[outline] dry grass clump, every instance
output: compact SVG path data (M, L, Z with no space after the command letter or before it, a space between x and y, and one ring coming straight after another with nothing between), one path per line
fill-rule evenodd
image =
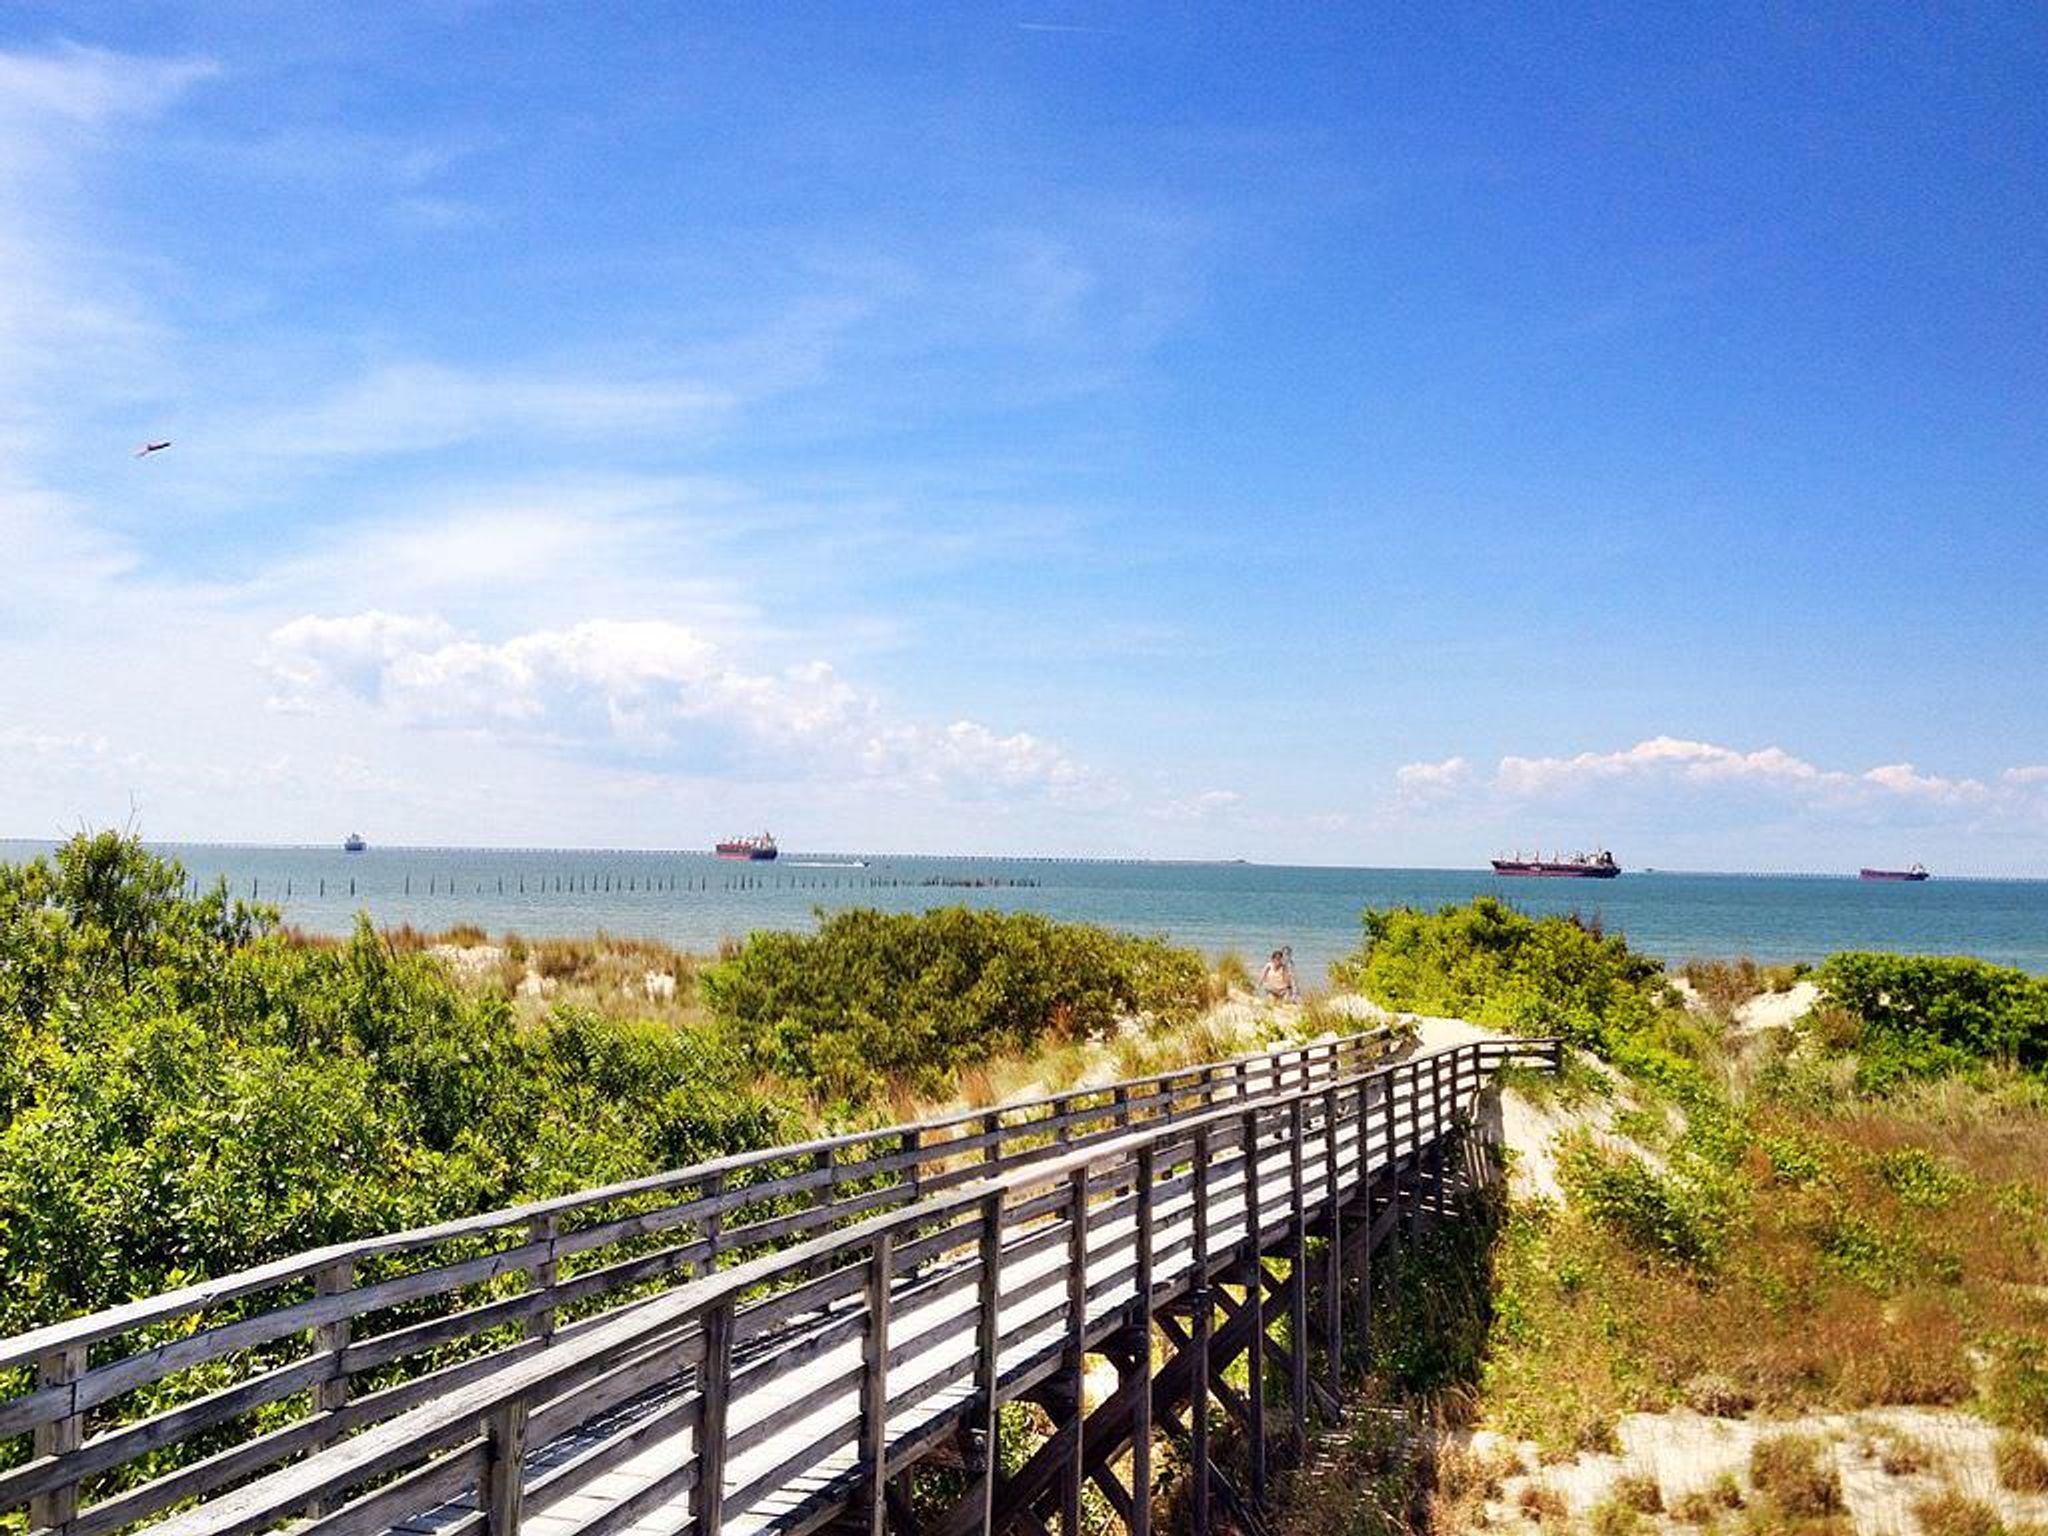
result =
M1915 1519L1923 1536L2022 1536L2006 1525L1995 1508L1983 1501L1949 1488L1916 1500L1913 1507Z
M1711 1484L1703 1488L1692 1490L1670 1501L1668 1508L1672 1517L1682 1523L1699 1526L1714 1524L1724 1515L1744 1508L1745 1501L1740 1485L1732 1474L1724 1473Z
M1562 1494L1548 1484L1530 1483L1521 1488L1516 1503L1522 1515L1528 1519L1545 1522L1565 1520L1568 1516L1569 1508Z
M1747 956L1732 960L1693 960L1682 965L1679 972L1711 1010L1725 1017L1746 1002L1760 994L1786 992L1804 976L1809 968L1802 964L1762 965Z
M1864 1454L1877 1461L1882 1471L1890 1476L1899 1477L1918 1475L1940 1467L1944 1459L1920 1437L1898 1426L1879 1423L1871 1432L1864 1445Z
M1777 1513L1794 1520L1832 1515L1844 1509L1842 1486L1827 1443L1814 1436L1795 1434L1782 1434L1761 1439L1751 1448L1750 1479L1759 1494Z
M1243 955L1235 950L1225 950L1217 956L1210 976L1210 998L1213 1005L1229 1001L1233 994L1250 993L1254 984L1254 978Z
M1648 1473L1625 1473L1616 1479L1610 1490L1610 1498L1631 1510L1646 1514L1661 1513L1665 1506L1657 1477Z
M2048 1494L2048 1455L2032 1436L2009 1431L2001 1435L1995 1446L1994 1459L2000 1484L2008 1490L2025 1494Z
M1754 1406L1754 1396L1727 1376L1717 1372L1705 1371L1688 1378L1681 1389L1683 1400L1694 1411L1708 1417L1739 1418L1747 1414Z

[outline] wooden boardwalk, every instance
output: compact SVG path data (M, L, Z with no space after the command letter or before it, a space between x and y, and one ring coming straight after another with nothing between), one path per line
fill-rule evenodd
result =
M1480 1173L1469 1134L1494 1076L1505 1064L1555 1065L1554 1043L1486 1040L1378 1066L1381 1038L1367 1035L957 1117L783 1148L557 1201L311 1255L0 1343L0 1368L36 1362L37 1376L0 1405L0 1433L32 1436L32 1458L0 1476L0 1506L28 1503L34 1528L93 1536L144 1523L155 1536L239 1536L287 1524L321 1536L666 1536L681 1531L799 1536L823 1526L904 1527L903 1474L932 1462L966 1468L971 1491L930 1536L1061 1522L1076 1531L1083 1482L1095 1484L1133 1532L1146 1530L1153 1413L1183 1413L1204 1462L1211 1400L1242 1421L1255 1442L1252 1486L1240 1491L1205 1465L1197 1487L1197 1524L1206 1531L1212 1492L1250 1524L1264 1492L1266 1366L1285 1375L1288 1433L1300 1436L1313 1402L1333 1407L1345 1319L1370 1307L1374 1248ZM1047 1410L1056 1432L1001 1489L992 1469L1002 1403L1027 1400ZM202 1388L174 1407L121 1418L138 1385L160 1392L183 1372ZM1091 1354L1117 1362L1120 1386L1092 1407L1080 1388ZM1249 1392L1223 1378L1232 1358L1247 1362Z

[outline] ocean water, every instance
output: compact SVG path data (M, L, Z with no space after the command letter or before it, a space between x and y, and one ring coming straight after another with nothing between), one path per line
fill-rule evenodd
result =
M438 929L469 922L493 934L645 936L703 952L755 930L808 928L816 911L862 906L905 912L958 902L1159 933L1213 954L1231 948L1253 961L1276 947L1292 946L1303 980L1320 982L1328 962L1358 947L1365 908L1407 905L1431 908L1491 893L1533 913L1579 912L1667 961L1748 955L1764 961L1811 960L1847 948L1972 955L2048 974L2048 881L1935 880L1916 885L1861 882L1852 878L1630 872L1610 881L1502 879L1485 870L1390 869L785 853L777 863L750 865L679 852L374 848L354 856L335 848L159 845L204 884L224 876L234 894L278 905L289 922L317 933L345 933L362 911L379 924ZM49 843L0 841L0 861L46 852Z

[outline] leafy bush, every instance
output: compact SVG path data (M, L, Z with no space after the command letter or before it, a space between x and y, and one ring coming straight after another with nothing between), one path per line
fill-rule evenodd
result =
M345 943L306 944L278 931L273 912L228 901L223 888L191 896L182 870L122 836L80 836L46 859L0 868L0 1270L0 1334L309 1248L625 1177L781 1139L786 1116L744 1087L743 1065L704 1034L559 1010L533 1029L518 1029L503 999L464 993L431 957L385 941L363 922Z
M1663 990L1661 964L1631 951L1623 940L1572 917L1531 917L1490 896L1428 914L1410 907L1364 913L1365 942L1361 950L1332 966L1333 979L1391 1008L1438 1015L1453 1015L1527 1034L1557 1034L1607 1054L1621 1038L1643 1029L1657 1010Z
M1196 952L1087 925L1055 922L1033 913L1011 914L952 907L917 915L855 910L824 916L815 934L759 933L733 958L702 974L704 997L747 1061L757 1070L812 1087L827 1102L846 1103L875 1094L893 1081L924 1091L936 1091L956 1068L1002 1051L1024 1050L1046 1037L1106 1035L1124 1015L1143 1014L1171 1022L1189 1022L1207 1002L1208 970Z
M1903 1078L1969 1071L1988 1063L2048 1076L2048 980L1974 959L1849 952L1831 956L1815 975L1825 997L1860 1021L1861 1086L1882 1090Z
M1689 1267L1704 1268L1713 1264L1728 1217L1723 1203L1713 1191L1698 1182L1659 1172L1640 1158L1600 1148L1581 1139L1566 1148L1557 1169L1569 1196L1593 1217L1645 1251Z

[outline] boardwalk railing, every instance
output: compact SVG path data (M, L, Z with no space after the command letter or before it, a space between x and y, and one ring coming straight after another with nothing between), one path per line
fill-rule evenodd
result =
M1377 1031L947 1117L783 1146L439 1225L326 1247L0 1341L1 1443L21 1446L0 1478L0 1511L28 1506L31 1526L78 1536L103 1536L432 1403L445 1404L513 1362L585 1333L609 1339L607 1319L741 1259L750 1275L777 1250L803 1251L799 1264L833 1268L838 1241L819 1234L1126 1133L1131 1127L1353 1078L1385 1048Z
M846 1514L879 1533L892 1476L947 1439L980 1446L981 1477L960 1528L991 1528L999 1405L1058 1378L1075 1406L1064 1497L1077 1510L1085 1439L1079 1417L1081 1357L1114 1333L1148 1329L1159 1307L1254 1265L1240 1309L1257 1320L1252 1394L1264 1353L1264 1254L1275 1245L1292 1258L1292 1393L1305 1404L1310 1387L1305 1243L1312 1225L1328 1233L1342 1292L1340 1212L1362 1213L1367 1230L1401 1220L1405 1172L1441 1157L1503 1065L1555 1065L1555 1043L1484 1041L1433 1052L1370 1071L1334 1070L1361 1050L1325 1055L1321 1071L1274 1071L1270 1093L1219 1091L1238 1077L1224 1072L1184 1108L1160 1085L1152 1114L1078 1122L1071 1147L1045 1142L927 1179L917 1199L734 1261L641 1304L500 1352L360 1432L158 1523L155 1536L241 1536L299 1518L306 1536L358 1536L399 1526L453 1536L588 1536L681 1530L716 1536L727 1526L798 1534ZM1149 1383L1127 1395L1141 1420L1129 1444L1142 1473L1150 1442ZM37 1459L44 1491L69 1474L70 1450ZM104 1530L124 1515L119 1495L85 1511ZM1127 1525L1143 1530L1142 1500L1125 1497ZM959 1138L1002 1149L993 1130ZM164 1479L142 1489L161 1508Z

